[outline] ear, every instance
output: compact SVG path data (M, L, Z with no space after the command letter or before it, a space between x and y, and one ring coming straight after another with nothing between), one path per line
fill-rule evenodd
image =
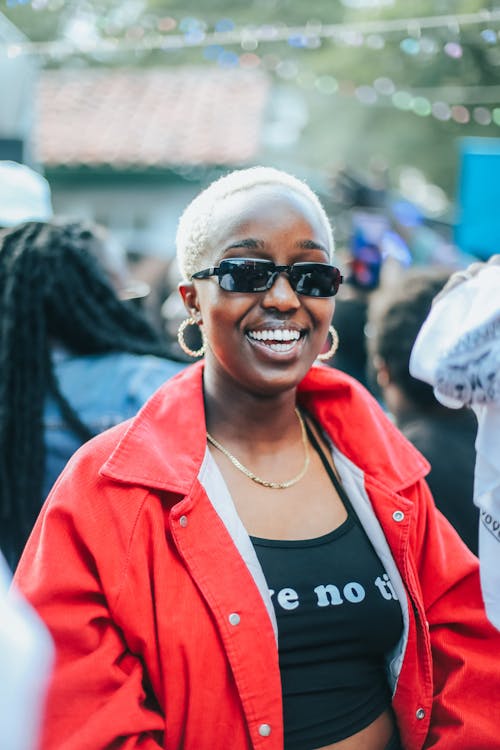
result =
M192 282L187 282L181 281L178 285L178 289L187 311L191 317L199 323L201 322L201 312L197 292L195 286Z

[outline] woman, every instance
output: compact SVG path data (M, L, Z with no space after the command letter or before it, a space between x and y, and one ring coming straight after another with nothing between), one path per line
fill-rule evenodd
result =
M0 344L1 377L0 382L0 489L0 545L12 568L16 564L43 502L57 477L74 451L95 434L135 414L149 396L170 376L182 369L181 365L167 359L159 336L138 309L122 299L126 291L125 268L101 227L77 221L61 220L48 222L28 221L0 233L0 318L2 325Z
M190 320L203 333L205 357L158 390L135 419L92 440L73 458L52 492L16 572L18 584L48 624L56 642L57 659L45 727L43 748L140 748L144 750L282 750L352 750L494 748L498 739L492 695L498 695L499 679L494 665L500 639L484 617L478 585L477 561L434 507L423 477L429 467L356 381L327 367L312 367L327 338L341 273L332 264L333 243L330 226L317 197L301 181L268 167L237 171L210 185L185 211L178 229L178 256L185 280L179 286Z

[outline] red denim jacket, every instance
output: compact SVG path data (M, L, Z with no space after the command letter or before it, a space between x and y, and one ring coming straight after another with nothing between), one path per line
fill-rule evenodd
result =
M282 750L283 744L281 689L276 640L269 608L258 585L259 571L252 570L239 549L245 548L245 531L234 531L217 508L218 494L210 499L202 482L207 458L202 386L202 364L193 365L161 387L134 419L97 437L78 450L57 482L37 522L16 574L17 584L45 620L55 639L57 660L47 705L43 744L44 750L160 750ZM500 634L487 622L481 602L477 561L435 508L423 477L429 466L389 421L371 396L350 377L326 367L313 367L299 388L299 403L315 417L367 497L362 522L381 537L401 582L407 630L393 677L393 705L405 750L484 750L498 747L498 707L500 703Z

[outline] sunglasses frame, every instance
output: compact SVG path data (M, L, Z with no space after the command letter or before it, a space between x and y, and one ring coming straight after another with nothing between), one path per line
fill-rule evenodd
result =
M225 291L229 293L239 293L243 294L252 293L258 293L270 290L281 273L286 273L290 284L295 292L301 295L320 299L324 299L332 297L336 295L344 278L337 267L327 263L313 262L305 261L287 265L276 265L273 261L265 259L247 258L241 258L229 258L221 260L218 266L211 267L198 271L192 275L191 279L205 279L214 276L218 278L219 286ZM221 285L221 277L230 272L222 264L229 264L237 262L243 267L243 262L245 262L264 267L269 270L269 277L266 284L257 289L248 291L241 291L234 289L227 289ZM337 272L338 280L332 282L335 289L332 294L324 295L315 295L297 291L296 287L299 283L294 280L295 273L300 272L300 267L308 267L314 266L313 270L324 268L333 269Z

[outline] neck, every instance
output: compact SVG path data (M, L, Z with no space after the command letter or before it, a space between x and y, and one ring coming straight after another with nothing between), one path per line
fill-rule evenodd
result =
M287 439L291 432L296 435L299 429L295 411L296 403L296 387L277 394L263 394L253 393L232 382L226 382L222 389L218 383L216 388L209 372L204 371L204 395L207 430L220 438L237 442L270 443L274 445L282 439Z
M301 431L301 435L304 452L304 461L301 470L291 478L284 480L276 480L266 479L258 475L250 469L242 464L240 460L210 434L207 431L207 438L209 442L226 456L236 468L250 479L260 485L273 489L287 489L298 483L306 474L310 464L307 430L304 420L297 408L294 409L295 413L298 419Z

